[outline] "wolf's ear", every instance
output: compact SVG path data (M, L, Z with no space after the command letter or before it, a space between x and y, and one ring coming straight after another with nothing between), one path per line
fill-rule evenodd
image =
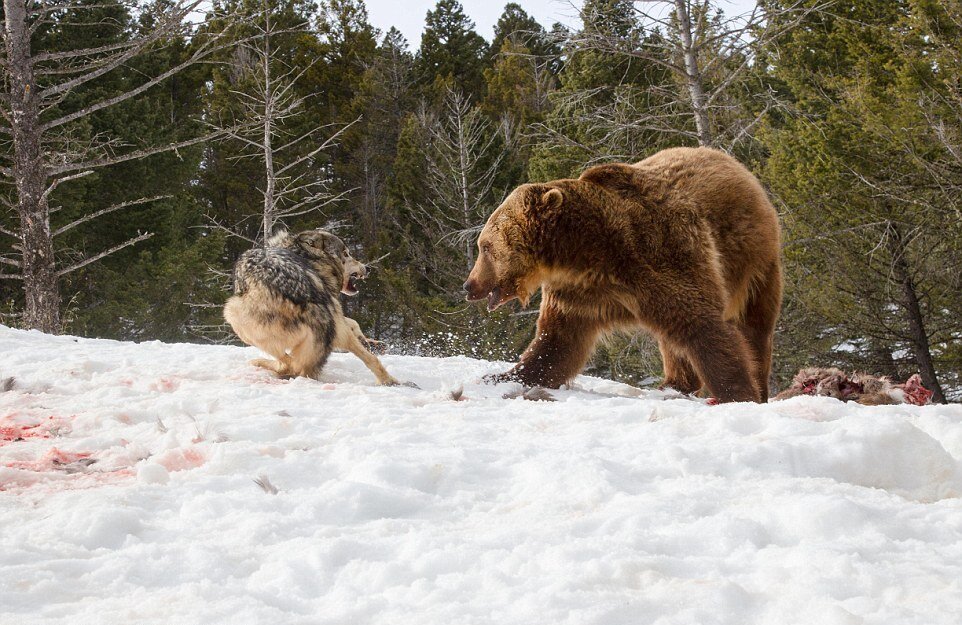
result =
M296 236L297 240L301 245L318 249L322 249L322 239L323 235L313 230L309 230L300 233Z
M324 252L335 259L341 260L346 252L346 246L340 238L334 235L325 232L321 235L323 239L322 243Z
M590 182L620 193L625 192L629 192L635 190L634 176L636 172L632 166L621 163L612 163L589 168L583 172L579 179L583 181Z

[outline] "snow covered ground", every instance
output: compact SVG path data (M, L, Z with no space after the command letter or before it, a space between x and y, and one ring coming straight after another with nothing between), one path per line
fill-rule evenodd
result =
M361 363L349 355L335 354L320 381L279 381L245 363L256 351L231 347L116 342L47 336L0 327L0 378L15 377L13 389L0 393L0 623L141 624L596 624L600 625L695 624L957 625L962 619L962 406L866 408L808 396L774 404L710 406L582 376L552 404L500 398L513 388L479 385L479 378L506 365L461 358L384 357L390 372L423 388L379 388ZM262 475L279 491L272 495L253 483ZM450 390L464 383L464 402L450 400Z

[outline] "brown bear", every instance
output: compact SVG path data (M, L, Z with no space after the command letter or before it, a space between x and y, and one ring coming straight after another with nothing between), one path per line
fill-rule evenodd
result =
M674 148L660 152L636 164L607 164L589 168L578 178L518 186L492 214L478 237L479 256L464 286L468 300L487 299L489 311L517 297L524 307L540 285L542 298L536 334L517 365L506 373L489 377L489 382L516 381L528 386L559 387L581 372L600 336L612 331L645 328L657 337L664 364L665 385L690 394L704 388L720 401L767 401L773 334L781 304L780 229L776 212L758 180L736 160L722 152L706 148Z

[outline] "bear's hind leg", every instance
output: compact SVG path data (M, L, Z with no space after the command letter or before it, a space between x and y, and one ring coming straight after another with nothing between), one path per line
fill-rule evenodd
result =
M767 401L769 394L769 387L772 363L773 337L781 306L782 288L780 270L776 262L771 268L764 281L757 285L747 305L744 317L740 325L756 363L756 385L760 389L763 401Z
M664 340L659 340L659 348L662 358L664 373L664 379L659 388L669 387L685 394L696 394L702 387L702 382L685 355L680 353Z
M719 319L693 325L685 335L674 339L675 347L686 353L695 371L711 393L721 402L761 401L761 394L755 383L754 374L755 366L744 336L734 325Z

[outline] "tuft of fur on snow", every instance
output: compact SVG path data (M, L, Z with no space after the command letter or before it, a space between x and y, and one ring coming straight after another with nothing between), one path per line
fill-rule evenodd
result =
M12 390L14 386L15 382L15 377L9 377L3 379L0 383L0 392L6 392Z
M266 493L269 494L274 495L278 494L279 490L272 484L267 476L262 474L252 480L259 487Z
M521 390L503 395L503 399L514 399L520 397L525 400L533 401L553 402L557 400L544 388L539 386L529 388L525 388Z
M450 398L454 401L464 401L467 399L464 395L464 388L462 384L450 392Z

